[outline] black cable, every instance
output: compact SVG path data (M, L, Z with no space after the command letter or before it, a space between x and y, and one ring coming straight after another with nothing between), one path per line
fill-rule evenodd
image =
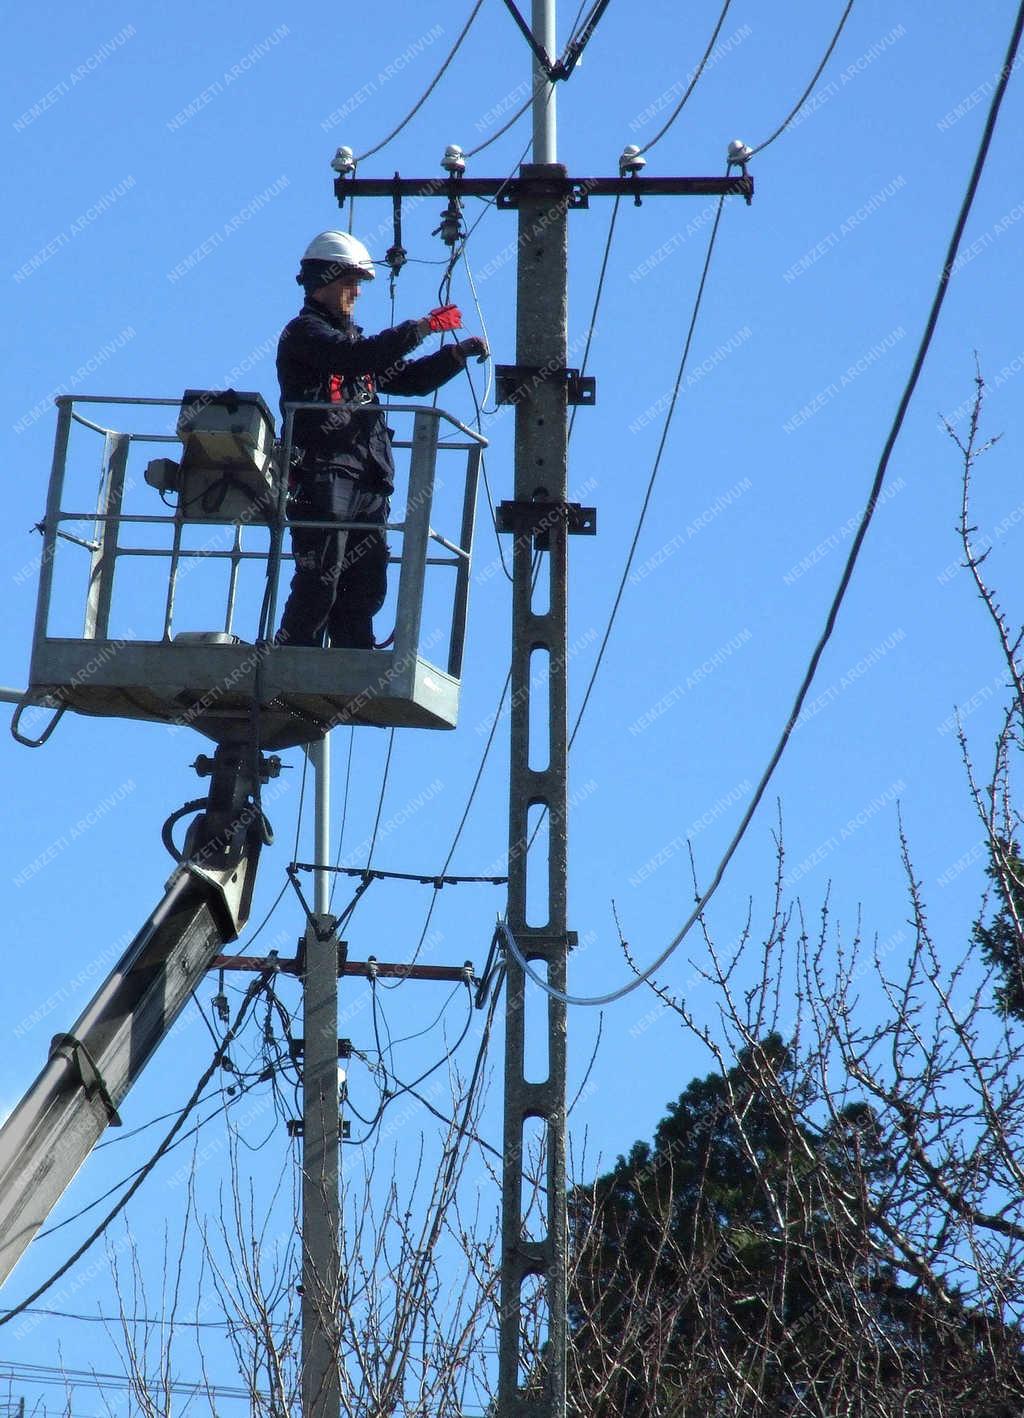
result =
M510 686L511 667L505 681L491 727L468 798L440 874L444 874L454 855L478 789L496 733L502 710ZM435 886L420 935L409 964L415 964L422 949L439 893ZM382 988L390 990L396 989L406 982L402 979L389 986L382 984ZM535 575L539 561L539 557L535 567Z
M462 986L459 984L455 984L437 1014L431 1022L423 1028L406 1036L401 1036L396 1039L389 1035L389 1052L393 1053L394 1048L398 1045L418 1039L431 1032L438 1024Z
M561 70L559 77L568 80L594 33L611 0L597 0L577 36L575 32L575 24L567 44L565 52L557 67Z
M584 9L586 5L586 0L580 0L574 19L570 27L567 43L567 49L571 46L576 35Z
M54 1284L80 1259L123 1209L170 1147L179 1131L198 1102L207 1084L220 1065L229 1046L244 1020L252 1001L262 986L262 978L251 982L233 1022L209 1065L201 1077L188 1101L148 1162L143 1166L126 1192L120 1197L115 1205L67 1260L26 1298L16 1306L0 1315L0 1326L5 1325L31 1305Z
M111 1324L126 1323L136 1325L155 1327L164 1327L169 1323L166 1317L156 1318L141 1316L122 1316L114 1317L101 1314L92 1315L42 1308L30 1307L26 1313L77 1321ZM233 1321L192 1321L175 1318L173 1322L176 1327L202 1329L223 1329L231 1327Z
M475 147L464 152L464 156L467 160L477 155L488 147L519 121L531 106L540 88L544 87L545 81L541 80L534 83L530 94L520 108L493 134Z
M54 1234L95 1208L121 1187L132 1181L142 1169L143 1164L114 1183L103 1192L71 1215L51 1225L37 1234L39 1240ZM221 1102L186 1132L177 1138L163 1155L167 1155L199 1132L208 1123L224 1112L248 1093L256 1083L250 1083L247 1087L239 1089L233 1094L223 1097ZM167 1117L176 1116L177 1109L150 1121L133 1132L139 1133ZM220 1091L223 1095L229 1085L224 1085ZM111 1138L111 1142L121 1140Z
M395 734L395 728L390 728L386 757L374 824L372 831L366 866L370 867L377 837L387 785Z
M640 148L640 153L646 153L661 139L674 123L693 92L701 76L713 49L730 7L731 0L725 0L724 4L703 56L687 88L667 121L651 140Z
M381 141L355 159L357 164L376 154L392 141L412 119L428 98L455 57L483 4L483 0L477 0L463 28L446 58L430 84L415 105L396 127Z
M336 928L339 930L349 922L359 901L374 878L369 872L369 868L375 846L388 781L395 731L393 726L389 733L387 750L380 791L367 859L367 868L362 881L346 907L337 919ZM340 873L342 869L337 866L336 871ZM293 863L296 868L301 864Z
M749 804L705 891L675 937L652 964L619 990L594 998L575 997L554 989L522 959L518 959L528 975L544 992L567 1003L597 1005L614 1002L646 982L670 957L702 915L724 877L726 869L741 842L788 743L824 651L830 639L865 538L881 493L888 465L933 338L963 234L983 172L999 112L1017 56L1024 24L1024 0L1021 0L1005 59L991 102L976 157L949 243L937 287L915 357L877 465L871 488L821 634L816 643L785 726Z
M781 135L802 107L817 82L837 43L853 6L853 0L849 0L831 41L823 57L809 83L798 101L781 125L767 138L753 148L752 155L761 152Z
M714 250L725 198L720 196L708 245L703 268L685 340L672 395L663 426L659 444L622 574L602 640L569 741L569 748L573 745L597 677L624 592L629 573L644 523L656 481L683 378L696 325L702 303L710 262Z
M584 350L580 366L580 376L585 372L591 345L596 326L598 311L603 291L617 217L620 204L620 196L616 195L613 206L599 274L598 283L593 306ZM579 405L573 405L567 435L567 443L571 438Z
M370 1125L370 1129L364 1137L352 1141L357 1145L366 1145L378 1127L388 1105L421 1084L440 1068L451 1060L469 1033L475 1013L471 991L469 993L469 1007L466 1022L458 1038L439 1060L414 1079L411 1084L400 1083L392 1069L390 1075L399 1086L394 1092L385 1087L379 1108ZM381 1049L375 1020L374 1024L375 1036L386 1078L389 1072L383 1064L383 1053ZM371 981L372 993L375 1000L377 981ZM382 1021L387 1028L386 1019Z
M354 740L354 727L350 727L344 791L341 820L338 837L338 847L335 862L335 867L340 864L347 818L350 791L352 763ZM332 881L329 895L328 910L332 909L334 892L338 883L336 879ZM392 306L392 326L394 323L393 316L394 310Z

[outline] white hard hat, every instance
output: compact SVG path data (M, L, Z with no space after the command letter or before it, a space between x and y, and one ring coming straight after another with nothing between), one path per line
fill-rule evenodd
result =
M306 249L302 258L302 274L297 278L302 284L304 276L319 276L323 284L351 271L363 279L375 279L375 270L368 249L357 238L346 232L335 230L327 230L316 235ZM335 274L331 276L330 267L335 268Z

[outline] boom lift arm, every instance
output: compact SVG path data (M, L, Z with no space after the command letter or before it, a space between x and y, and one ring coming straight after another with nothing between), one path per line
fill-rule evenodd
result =
M0 1131L0 1284L5 1280L109 1123L119 1124L118 1107L222 947L236 937L247 919L261 846L273 840L260 805L259 784L280 772L280 760L254 755L248 743L220 744L213 759L201 755L195 765L200 775L212 777L204 809L189 829L184 850L162 899L70 1031L54 1036L46 1065Z

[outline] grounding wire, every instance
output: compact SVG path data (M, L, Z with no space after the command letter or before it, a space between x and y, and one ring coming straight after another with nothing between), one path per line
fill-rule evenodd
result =
M762 152L781 135L793 120L802 107L820 77L839 39L853 6L854 0L849 0L827 49L814 74L799 100L779 127L767 138L753 148L752 155Z
M392 141L412 119L433 91L456 55L483 5L483 0L477 0L453 46L432 81L415 105L394 129L382 140L355 159L357 164L376 154Z
M976 156L948 246L936 289L913 362L880 455L868 497L824 625L799 686L790 714L749 804L706 889L679 931L651 965L620 989L595 997L572 996L553 987L533 970L504 921L498 926L513 957L532 981L548 995L567 1004L598 1006L618 1001L643 984L670 958L705 910L717 890L731 860L741 842L788 743L821 658L830 640L882 490L888 465L932 341L964 231L983 172L999 112L1016 59L1024 23L1024 4L1022 0L993 96Z
M639 153L647 153L658 142L672 126L690 97L698 82L715 45L731 4L731 0L725 0L724 4L703 56L678 104L662 127L649 142L640 147Z
M63 1264L16 1306L0 1314L0 1326L5 1325L31 1305L71 1268L106 1230L139 1189L145 1180L172 1145L177 1134L199 1101L206 1086L221 1063L228 1047L243 1022L253 1000L262 986L262 977L251 983L232 1023L209 1065L200 1078L187 1102L179 1113L174 1123L146 1164L141 1168L132 1183L102 1220Z

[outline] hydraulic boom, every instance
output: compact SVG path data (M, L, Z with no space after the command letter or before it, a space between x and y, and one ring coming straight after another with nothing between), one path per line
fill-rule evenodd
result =
M201 776L211 776L210 789L202 811L189 830L184 849L162 899L70 1031L54 1036L47 1063L0 1131L0 1284L5 1280L109 1123L119 1124L117 1109L223 945L235 939L247 919L261 845L272 840L259 801L259 784L280 771L279 759L260 757L257 767L249 744L223 744L212 759L201 756L195 765Z

